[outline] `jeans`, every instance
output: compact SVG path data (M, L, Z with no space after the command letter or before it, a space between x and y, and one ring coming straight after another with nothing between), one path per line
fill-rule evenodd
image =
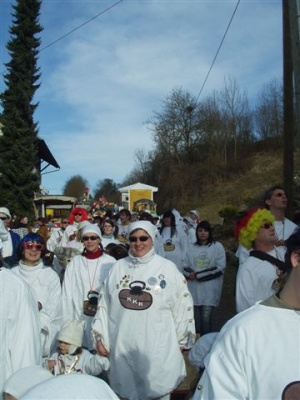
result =
M201 336L212 331L212 318L213 306L201 305L203 306L194 306L194 314L196 333L200 334Z

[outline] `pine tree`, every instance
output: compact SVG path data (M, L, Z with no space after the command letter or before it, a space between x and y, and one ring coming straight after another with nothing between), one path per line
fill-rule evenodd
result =
M9 31L10 39L6 46L10 56L10 61L5 64L6 69L4 76L6 89L1 95L1 102L2 110L1 121L3 125L2 130L3 134L0 138L0 174L0 206L7 206L11 212L18 214L25 214L33 217L33 204L34 192L38 191L40 181L38 151L38 127L34 120L34 112L38 105L33 102L34 95L39 86L40 73L37 64L40 42L38 35L42 30L39 20L41 0L19 0L13 5L12 24Z

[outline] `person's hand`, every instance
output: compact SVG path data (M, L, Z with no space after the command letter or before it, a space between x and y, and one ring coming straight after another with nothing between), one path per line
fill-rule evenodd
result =
M109 353L106 349L102 343L102 341L97 341L96 349L99 354L100 355L106 357L110 354Z
M196 277L196 273L195 272L191 272L189 275L189 279L192 280L194 280Z

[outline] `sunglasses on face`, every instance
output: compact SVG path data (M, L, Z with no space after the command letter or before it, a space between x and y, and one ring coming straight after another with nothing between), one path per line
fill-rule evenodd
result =
M70 222L66 221L62 221L62 224L68 224Z
M8 217L4 216L0 216L0 219L3 221L8 219Z
M82 216L82 213L76 213L75 216Z
M85 236L81 239L84 241L90 241L88 240L94 241L100 238L97 236L88 236L90 237Z
M134 236L130 236L132 237L129 237L129 241L132 242L137 242L138 240L142 242L146 242L149 238L149 236L142 236L138 237Z
M44 247L42 244L36 243L25 242L23 245L23 248L27 250L34 250L41 251L45 248Z
M269 229L271 226L273 229L273 223L265 222L267 223L265 223L260 227L264 229Z

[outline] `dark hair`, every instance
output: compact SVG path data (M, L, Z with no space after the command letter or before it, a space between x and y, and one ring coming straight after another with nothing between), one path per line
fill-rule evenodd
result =
M160 233L161 235L163 231L166 226L164 220L166 218L171 218L171 238L173 237L176 232L176 222L175 217L172 211L170 210L167 211L163 213L161 224Z
M44 245L44 248L41 253L41 258L44 258L46 250L44 239L43 240L42 236L36 233L31 232L29 233L23 237L19 244L16 253L18 261L19 260L21 260L23 253L24 247L24 243L29 242L35 242Z
M273 186L266 190L263 196L263 202L265 207L269 209L269 205L267 204L266 203L267 200L270 200L273 195L276 189L277 190L281 190L285 191L283 187L279 185L273 185Z
M212 228L209 222L205 220L204 220L199 223L198 224L196 228L196 245L202 245L198 236L198 231L201 229L203 229L209 233L209 235L207 241L207 245L210 245L215 242L215 241L212 234Z
M123 209L119 211L119 215L121 214L125 214L129 219L131 216L131 212L127 209Z
M107 223L112 227L114 228L113 235L116 238L117 237L118 229L112 220L108 218L107 218L102 222L101 229L100 227L102 235L104 235L104 224Z
M285 254L285 258L286 272L290 273L293 267L292 266L291 259L292 253L297 252L298 252L300 256L300 229L296 227L296 229L292 235L287 239L285 243L287 249Z

